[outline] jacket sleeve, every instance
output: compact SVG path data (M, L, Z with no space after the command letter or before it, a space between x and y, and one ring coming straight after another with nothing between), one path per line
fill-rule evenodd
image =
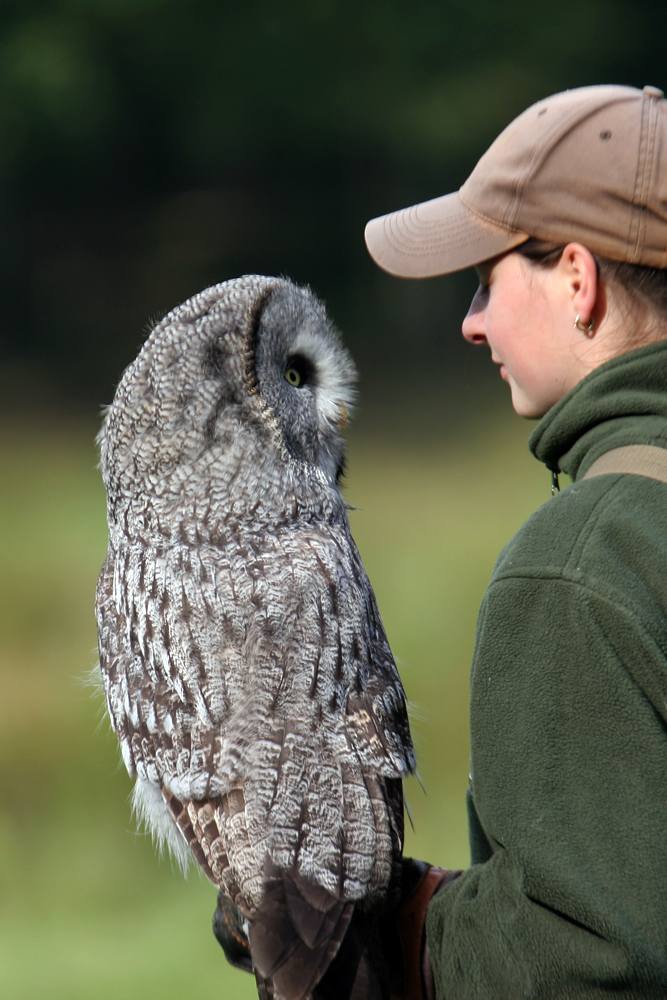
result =
M667 688L664 646L636 612L575 574L502 575L489 587L480 614L471 680L471 729L474 805L472 810L473 866L432 900L427 917L427 933L438 997L453 1000L522 1000L526 998L665 998L667 992Z

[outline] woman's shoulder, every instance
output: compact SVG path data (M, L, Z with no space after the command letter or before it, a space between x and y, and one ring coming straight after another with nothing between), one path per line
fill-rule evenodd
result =
M511 576L562 578L603 594L613 593L635 603L657 603L664 615L667 604L667 484L641 476L616 474L596 477L567 487L536 510L503 550L494 569L492 583Z

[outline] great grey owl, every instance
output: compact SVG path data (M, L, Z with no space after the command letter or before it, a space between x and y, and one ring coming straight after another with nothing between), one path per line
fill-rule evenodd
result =
M350 408L355 371L317 298L285 279L247 276L208 288L171 312L154 328L134 363L124 373L100 433L101 463L108 499L109 549L97 588L99 651L109 713L128 772L135 777L134 804L137 814L183 863L190 851L210 880L235 902L246 922L260 996L295 1000L327 994L325 972L361 916L381 910L398 885L403 835L402 779L415 768L404 695L369 582L351 534L339 483L343 462L342 428ZM364 985L366 973L344 968L351 996L383 996L386 988Z

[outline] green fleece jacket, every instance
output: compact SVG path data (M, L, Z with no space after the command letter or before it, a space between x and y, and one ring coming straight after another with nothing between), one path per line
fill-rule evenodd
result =
M667 485L635 475L611 474L580 481L594 460L614 447L647 443L667 449L667 342L628 353L598 368L555 405L538 424L528 444L539 460L570 475L573 482L539 508L501 552L480 610L471 678L472 793L470 803L472 866L432 900L427 917L427 934L439 999L453 1000L522 1000L526 998L667 998Z

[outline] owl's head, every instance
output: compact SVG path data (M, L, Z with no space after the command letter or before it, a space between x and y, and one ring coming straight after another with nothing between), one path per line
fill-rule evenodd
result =
M340 478L344 451L341 433L352 406L356 373L350 356L315 295L285 279L247 276L209 288L169 313L153 330L134 363L125 371L100 433L103 472L109 493L179 492L206 470L207 476L223 478L230 468L236 476L242 462L253 464L261 481L261 468L276 468L276 464L309 470L333 484Z
M254 374L257 392L267 403L280 428L285 447L293 458L316 465L333 478L339 478L343 460L343 442L341 434L352 408L356 373L351 357L341 344L340 337L327 316L324 307L309 291L281 281L268 295L258 316L254 344Z

